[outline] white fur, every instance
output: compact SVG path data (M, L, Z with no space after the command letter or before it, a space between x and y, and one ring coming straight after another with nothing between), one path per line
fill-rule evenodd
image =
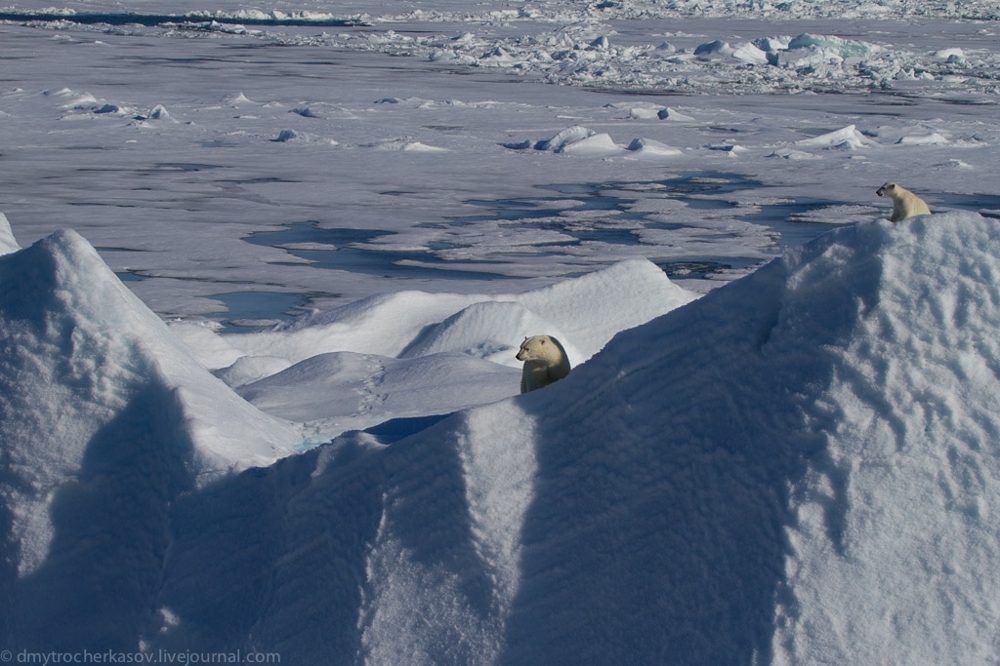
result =
M568 375L571 368L566 352L559 341L553 337L546 335L537 335L532 337L525 338L516 357L519 361L524 361L521 383L521 394L544 387Z
M893 182L887 182L876 191L877 196L889 196L893 201L893 212L890 222L897 222L912 216L931 214L930 209L924 201L908 190Z

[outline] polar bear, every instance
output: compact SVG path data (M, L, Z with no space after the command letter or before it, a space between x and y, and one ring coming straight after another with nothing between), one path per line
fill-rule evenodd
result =
M543 387L567 376L571 368L567 355L561 343L555 338L548 335L536 335L531 337L526 337L516 355L517 360L524 361L521 382L521 394Z
M890 221L897 222L912 216L931 214L929 208L923 200L908 190L893 182L886 182L875 192L879 196L889 196L893 201L893 211Z

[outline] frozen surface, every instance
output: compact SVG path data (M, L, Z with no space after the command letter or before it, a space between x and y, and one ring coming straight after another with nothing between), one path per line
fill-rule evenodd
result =
M256 406L273 415L302 424L302 448L327 440L349 429L364 429L391 419L441 414L515 395L519 389L521 363L514 358L522 339L544 330L562 341L573 365L586 361L620 330L640 325L698 297L672 284L661 270L646 260L630 260L587 275L523 294L486 296L406 291L370 297L342 307L308 316L268 331L221 336L200 324L174 323L171 328L192 347L203 363Z
M998 386L1000 59L996 3L644 1L471 3L467 0L211 2L26 2L0 7L0 593L0 647L13 651L280 652L283 663L382 664L990 664L998 661ZM552 333L565 343L575 369L555 386L519 397L518 343L533 333ZM935 215L892 225L875 188L892 179L925 198Z
M284 430L217 387L210 423L196 428L187 396L213 381L161 322L119 284L79 236L66 231L2 258L5 335L3 402L6 594L11 611L2 618L7 643L33 650L273 651L292 663L655 663L667 655L672 663L895 664L988 663L996 659L998 510L1000 321L1000 233L995 222L968 212L843 227L788 253L755 273L619 335L553 387L451 414L397 418L253 469L199 480L219 445L245 426L272 443ZM442 388L488 392L461 382L470 376L516 382L501 366L460 351L381 360L389 411L405 401L409 373L437 375ZM328 351L250 385L280 397L282 388L336 396L367 375L351 367L371 363L371 355ZM600 280L582 278L558 288L572 296L600 292ZM626 278L643 272L641 264L613 268L605 277ZM286 334L331 325L328 321L298 324ZM376 315L380 304L367 301L354 309ZM485 301L491 307L525 306L512 301ZM262 463L249 446L242 463ZM556 287L532 298L559 296Z
M24 244L69 225L89 240L136 294L162 317L205 317L231 325L258 327L315 308L326 309L375 294L409 289L479 294L524 291L636 257L649 259L694 290L705 292L836 225L886 216L873 189L892 179L925 197L934 210L1000 211L997 171L999 60L994 5L984 2L927 10L924 3L654 3L650 2L473 4L421 2L252 6L227 2L109 3L21 3L0 12L5 74L0 92L0 204Z

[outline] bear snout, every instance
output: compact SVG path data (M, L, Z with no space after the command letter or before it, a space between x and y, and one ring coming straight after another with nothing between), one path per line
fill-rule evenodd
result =
M892 181L884 183L877 191L876 189L876 194L881 197L886 196L892 196L891 192L894 192L896 188L896 184Z

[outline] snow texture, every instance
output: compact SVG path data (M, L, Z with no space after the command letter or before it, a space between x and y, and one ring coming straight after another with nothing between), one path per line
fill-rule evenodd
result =
M987 663L995 658L1000 580L996 572L1000 349L995 332L1000 324L1000 230L977 214L955 213L842 227L786 254L755 273L616 337L553 387L441 417L402 419L257 467L199 482L200 459L216 453L210 431L238 432L249 417L258 433L264 420L218 390L213 429L191 427L185 394L211 383L158 320L121 286L79 236L68 231L2 258L4 335L3 397L6 596L10 601L2 623L9 645L57 649L274 650L290 663L657 663L894 664ZM587 280L557 286L576 299L590 294Z
M994 0L930 3L901 0L713 0L475 3L464 0L282 0L249 6L243 1L18 0L0 11L0 541L0 660L23 661L110 650L142 658L272 653L288 664L653 664L774 666L1000 664L1000 510L1000 292L999 14ZM574 369L555 385L518 396L520 340L544 332L563 341ZM893 223L875 188L891 179L926 200L934 214Z

